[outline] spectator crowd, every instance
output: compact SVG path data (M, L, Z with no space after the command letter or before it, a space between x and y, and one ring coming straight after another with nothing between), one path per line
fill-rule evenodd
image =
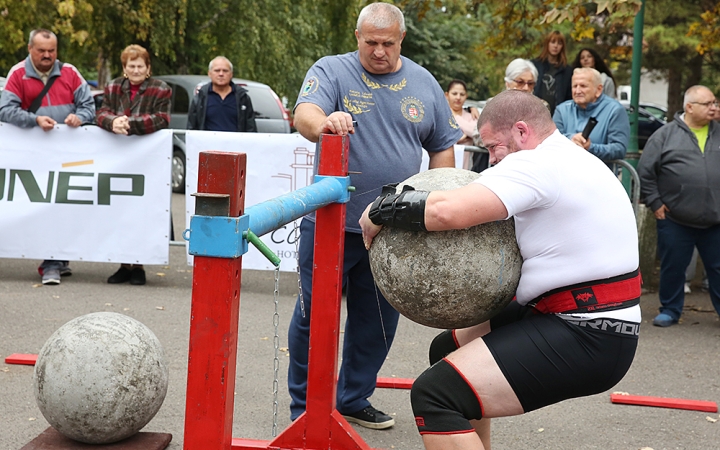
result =
M361 192L378 198L353 195L347 206L343 262L348 312L336 408L348 421L373 429L391 428L393 418L370 404L377 375L392 345L399 316L375 287L367 249L379 226L400 226L415 230L455 229L516 216L518 241L548 265L540 270L527 259L523 276L534 271L543 275L534 281L524 281L533 295L517 291L520 305L502 313L502 321L438 336L430 352L438 351L431 368L420 377L411 397L426 448L489 448L489 423L484 414L496 417L523 413L564 399L595 393L597 387L608 389L625 374L634 354L637 337L592 334L570 339L579 346L581 338L603 340L603 354L614 354L623 362L598 386L592 384L608 364L595 354L587 362L569 348L561 348L561 358L576 361L583 388L561 393L559 385L573 382L567 374L546 372L544 392L519 386L525 379L514 371L527 361L530 367L545 367L543 358L561 347L547 339L548 350L516 357L516 349L502 346L501 338L520 347L528 343L493 330L521 330L528 323L538 324L529 341L557 337L575 329L570 319L554 317L579 313L580 320L611 318L636 326L640 316L638 298L624 299L605 311L565 308L537 296L593 279L639 292L637 248L608 251L609 242L595 242L600 234L615 235L629 247L638 246L631 211L626 206L616 174L604 167L625 157L630 145L630 122L625 109L616 99L616 81L608 65L594 48L581 48L573 62L567 58L567 42L562 32L548 32L535 59L514 58L505 68L504 90L488 101L487 112L465 107L468 89L464 80L452 80L444 91L428 71L400 53L402 40L406 38L404 16L398 8L387 3L371 3L358 15L356 32L358 50L346 54L320 58L306 73L293 113L298 131L311 142L318 142L323 132L350 136L353 150L350 154L351 183ZM720 111L715 93L705 86L692 86L684 93L683 110L648 139L638 167L642 198L657 220L658 253L661 263L658 313L652 324L666 328L680 321L684 303L686 272L696 252L702 260L713 308L720 314ZM59 123L71 127L94 124L115 135L144 135L169 127L172 91L165 82L153 78L150 52L134 44L125 48L120 57L123 74L105 85L102 106L97 111L87 82L74 65L59 60L57 35L46 29L32 30L28 41L28 56L10 70L0 99L0 121L51 133ZM210 81L198 90L190 103L188 129L220 132L256 132L254 108L246 89L233 83L233 62L223 56L214 57L207 66ZM293 420L304 414L306 399L315 222L312 215L301 221L298 272L303 292L298 297L289 330L290 366L288 384ZM457 198L408 191L391 195L383 186L402 181L418 171L423 150L429 154L430 168L455 167L453 145L484 146L488 152L468 156L461 166L478 172L488 170L479 182L457 191ZM558 261L577 261L578 249L566 245L568 235L582 241L588 253L601 256L592 269L570 264L577 279L551 270ZM61 277L71 275L70 261L46 259L37 267L44 285L60 285ZM146 284L144 266L123 262L107 283ZM470 204L472 219L444 222L425 210L441 211L448 217ZM534 319L526 312L542 303L547 309ZM583 170L597 185L580 187ZM552 224L561 217L576 226ZM542 155L555 155L563 158L550 163ZM613 305L613 295L598 300ZM542 225L534 230L526 221Z

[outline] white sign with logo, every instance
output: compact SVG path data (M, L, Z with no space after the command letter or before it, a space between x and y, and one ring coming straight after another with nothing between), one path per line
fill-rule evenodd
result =
M199 152L209 150L246 153L247 157L245 196L245 208L249 207L307 186L312 183L316 145L297 134L234 133L202 131L187 131L186 136L187 165L186 170L186 219L188 228L190 217L195 213L195 197L189 195L197 192L198 169ZM280 271L296 271L297 265L296 244L299 230L291 222L260 238L281 260ZM243 256L243 269L270 270L275 267L251 244L248 253ZM464 146L455 146L456 166L461 167L464 150ZM422 171L427 169L429 159L426 152L423 152ZM192 264L192 260L189 256L187 264Z
M146 136L120 136L94 126L73 128L61 124L46 133L40 128L22 129L6 123L0 123L0 257L148 264L168 264L171 190L170 181L172 146L172 130L162 130Z

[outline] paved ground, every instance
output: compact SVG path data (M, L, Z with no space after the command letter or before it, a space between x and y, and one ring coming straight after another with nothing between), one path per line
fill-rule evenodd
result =
M41 287L36 271L37 261L0 259L0 450L18 450L49 426L36 406L32 389L33 367L3 364L4 357L12 353L37 353L50 335L64 323L81 315L98 311L114 311L134 317L152 329L163 344L170 364L170 387L162 409L144 430L173 433L170 450L182 449L192 269L186 266L182 248L172 247L170 266L149 266L147 286L109 285L104 281L117 267L100 263L73 263L74 276L63 279L61 286ZM610 404L608 392L594 396L569 401L522 416L494 420L494 450L525 449L717 449L720 443L720 415L711 413ZM708 295L697 290L686 298L687 310L680 324L664 330L649 324L657 309L657 296L651 293L642 297L643 321L639 350L630 372L614 390L641 395L720 401L720 321L711 307ZM244 271L241 296L239 361L233 437L270 439L272 430L273 330L273 280L266 272ZM388 431L373 431L355 427L366 441L375 448L419 450L422 446L412 419L408 391L381 389L371 399L375 406L395 416L397 425ZM437 331L402 319L394 345L380 376L413 378L426 367L427 346ZM281 347L286 347L286 333L297 282L292 274L283 274L279 302ZM279 430L288 426L289 398L285 390L287 356L281 353Z

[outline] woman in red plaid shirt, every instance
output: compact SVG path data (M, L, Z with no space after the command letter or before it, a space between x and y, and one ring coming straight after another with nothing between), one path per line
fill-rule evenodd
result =
M97 125L116 134L131 135L142 135L151 133L169 127L172 90L165 82L151 78L150 56L146 49L138 45L128 45L121 54L121 61L123 68L123 76L113 80L105 87L102 107L96 113ZM145 271L142 265L122 264L119 270L108 278L108 283L123 283L128 281L134 285L144 285L146 281Z

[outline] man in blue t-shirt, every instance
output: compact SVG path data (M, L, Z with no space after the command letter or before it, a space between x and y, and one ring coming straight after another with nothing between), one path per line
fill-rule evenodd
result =
M359 16L355 33L359 51L341 55L325 57L316 62L307 73L295 107L295 127L305 138L317 143L322 133L350 135L349 167L352 185L357 187L347 206L343 278L347 283L347 314L342 360L337 391L337 409L347 420L371 429L384 429L394 425L394 419L372 407L368 399L375 389L377 376L393 341L399 316L375 286L358 221L369 200L378 196L383 185L402 181L419 172L423 148L430 154L430 168L455 167L453 146L462 135L439 85L428 71L400 54L405 28L403 13L396 7L386 3L374 3L364 7ZM302 291L291 320L288 338L290 353L288 384L291 399L291 417L294 421L305 410L306 400L308 351L314 238L314 217L303 219L300 228L299 260Z

